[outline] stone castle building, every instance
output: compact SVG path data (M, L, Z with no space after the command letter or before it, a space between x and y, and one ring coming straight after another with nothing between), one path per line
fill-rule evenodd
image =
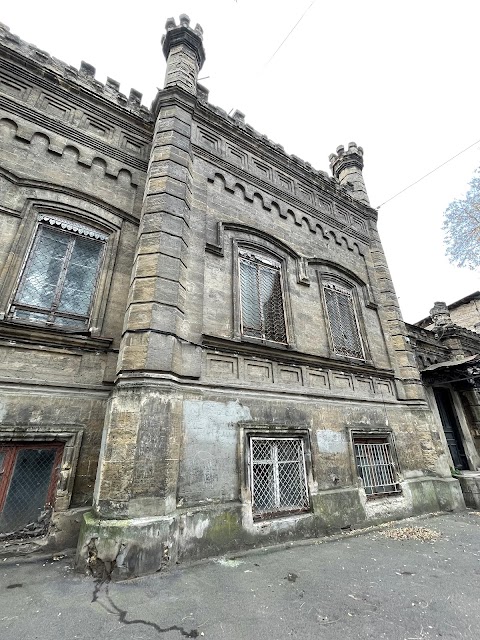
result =
M403 321L363 179L363 150L353 142L330 155L331 178L252 129L238 110L231 117L208 102L208 91L196 81L205 57L201 29L182 14L179 25L169 19L162 47L168 64L164 84L150 110L141 105L140 93L121 94L117 81L97 82L93 66L83 63L78 71L12 35L6 27L0 28L0 372L2 391L0 398L0 536L6 544L39 539L48 548L62 547L78 537L78 567L98 563L122 577L159 570L170 563L285 540L316 536L404 516L465 506L458 480L452 476L439 421L429 405L410 334Z

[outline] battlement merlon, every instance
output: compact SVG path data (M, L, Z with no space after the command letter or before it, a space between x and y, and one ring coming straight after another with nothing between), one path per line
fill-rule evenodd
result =
M334 177L339 183L350 191L352 197L365 204L370 205L362 172L363 168L363 148L359 146L354 142L350 142L346 151L343 145L337 147L336 153L329 156L330 166Z
M82 61L79 70L55 58L48 53L23 40L11 32L8 26L0 22L0 47L8 57L19 56L22 60L22 65L27 66L23 61L27 61L40 70L45 77L56 84L60 78L62 83L66 82L74 84L90 94L106 100L120 109L129 112L135 117L139 117L145 121L151 121L151 111L141 104L142 93L132 88L128 97L120 92L120 83L108 77L105 86L95 78L95 66Z
M162 47L167 63L164 88L178 86L196 96L197 88L198 74L205 61L205 52L203 46L203 31L200 25L196 25L195 29L190 28L190 18L183 13L180 17L180 23L178 27L173 18L168 19L165 26L167 32L162 38Z

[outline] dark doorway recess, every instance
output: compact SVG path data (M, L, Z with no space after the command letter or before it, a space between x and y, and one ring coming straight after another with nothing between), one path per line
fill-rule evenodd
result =
M456 469L464 470L468 470L469 467L462 440L460 426L453 402L450 389L438 387L433 389L440 416L444 432L453 462Z

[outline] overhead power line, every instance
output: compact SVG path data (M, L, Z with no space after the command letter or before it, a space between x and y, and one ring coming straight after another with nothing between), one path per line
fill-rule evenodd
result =
M418 179L414 182L407 186L397 193L385 201L377 207L377 210L381 208L385 204L389 202L406 191L420 182L444 166L470 149L476 145L480 143L480 139L476 141L447 160Z
M313 5L315 4L316 0L313 0L300 17L277 48L265 64L265 68L270 63L284 44L288 39L293 32Z

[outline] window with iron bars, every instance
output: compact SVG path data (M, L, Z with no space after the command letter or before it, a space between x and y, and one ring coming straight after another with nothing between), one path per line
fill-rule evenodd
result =
M41 216L31 248L8 316L14 319L38 322L43 324L75 329L87 329L98 273L104 250L106 236L97 232L89 227L52 216Z
M400 493L401 489L399 482L394 460L394 454L389 436L363 437L353 436L353 442L356 466L358 474L362 481L367 498L374 498L386 495Z
M323 287L331 338L333 343L333 349L335 353L346 356L359 359L364 359L364 354L355 310L353 297L351 292L332 283L327 283Z
M249 476L252 499L253 520L257 520L308 511L310 507L307 479L303 438L293 437L253 437L249 438Z
M264 256L245 252L241 252L239 258L241 312L241 331L242 335L283 344L287 344L287 336L280 264Z

